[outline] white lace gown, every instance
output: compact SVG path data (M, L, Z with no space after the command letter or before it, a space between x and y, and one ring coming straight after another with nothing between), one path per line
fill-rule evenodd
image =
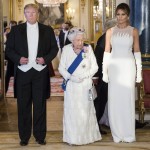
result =
M121 29L116 26L112 28L112 33L111 42L112 48L110 62L108 70L109 79L110 81L108 85L108 109L109 121L112 134L114 142L118 143L119 142L132 142L136 140L135 137L135 85L136 69L134 56L132 52L133 38L133 27L129 26L123 29Z
M63 127L63 141L74 145L82 145L90 143L97 141L101 139L101 135L100 135L98 126L96 118L95 110L93 102L88 100L88 91L92 86L92 76L96 73L98 68L94 54L92 49L91 46L90 46L88 51L84 57L85 57L74 72L73 74L77 76L80 75L85 74L89 77L85 79L80 83L76 83L69 80L67 84L66 90L64 93L64 106ZM66 78L67 72L68 67L72 64L73 60L78 56L74 53L72 46L72 44L68 44L70 45L65 46L62 53L60 62L59 67L59 71L62 75L65 79Z

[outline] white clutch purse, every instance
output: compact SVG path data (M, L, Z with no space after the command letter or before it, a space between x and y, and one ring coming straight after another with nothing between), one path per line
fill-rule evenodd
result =
M97 97L97 92L95 87L93 83L92 86L92 87L93 88L89 89L89 99L90 101L94 101Z

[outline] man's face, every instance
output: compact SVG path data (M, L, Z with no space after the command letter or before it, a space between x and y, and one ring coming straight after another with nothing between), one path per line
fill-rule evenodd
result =
M67 24L65 24L65 30L68 30L69 29L69 25Z
M26 8L24 12L25 16L26 19L28 23L32 24L36 23L36 22L38 18L38 10L32 7L27 7L29 8Z
M64 22L61 26L61 29L65 29L66 25Z

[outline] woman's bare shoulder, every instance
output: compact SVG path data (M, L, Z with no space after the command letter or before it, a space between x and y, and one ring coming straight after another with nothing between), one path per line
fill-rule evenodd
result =
M106 36L109 37L107 36L111 36L112 32L112 28L109 28L106 32Z

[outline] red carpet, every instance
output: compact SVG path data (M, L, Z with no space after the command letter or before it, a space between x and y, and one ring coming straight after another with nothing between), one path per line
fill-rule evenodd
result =
M63 96L63 90L61 89L61 85L63 80L59 73L57 72L59 71L55 71L55 76L50 78L51 84L51 96ZM13 78L14 80L13 76L10 81L8 91L6 95L8 97L13 97Z

